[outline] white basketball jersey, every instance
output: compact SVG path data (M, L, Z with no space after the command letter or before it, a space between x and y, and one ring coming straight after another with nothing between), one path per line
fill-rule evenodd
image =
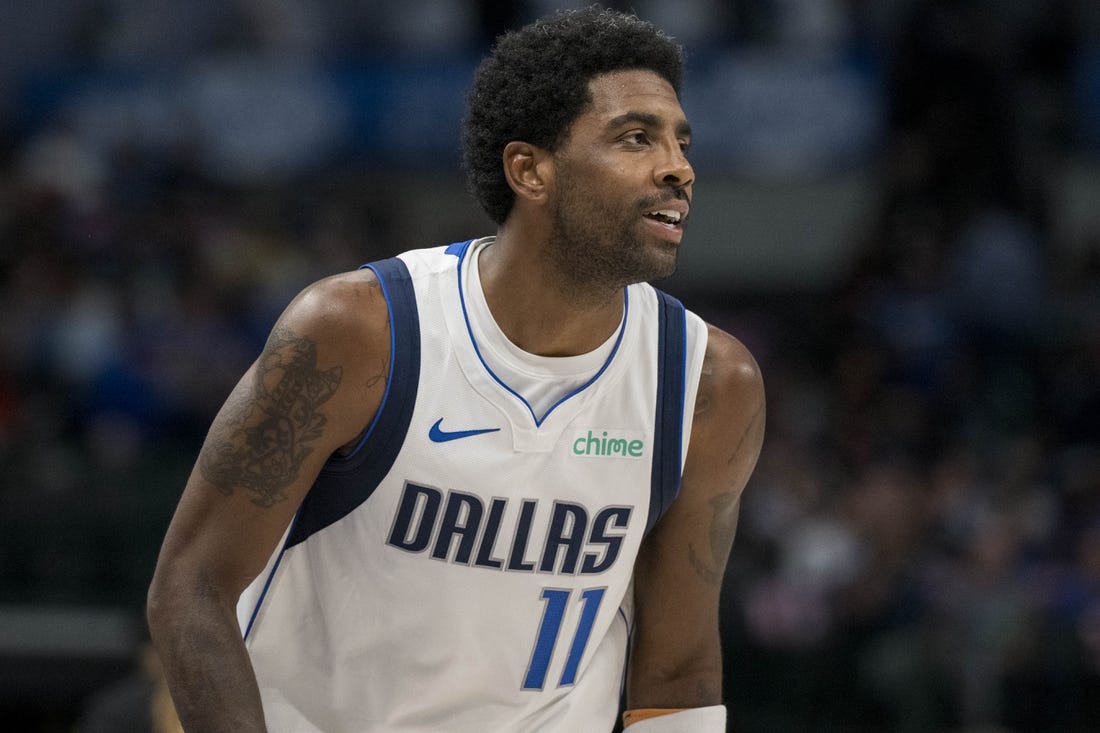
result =
M633 565L643 538L677 494L706 340L705 324L672 298L643 283L626 288L624 319L609 356L590 380L562 397L541 416L494 372L472 330L464 274L473 242L412 252L373 265L387 299L391 323L390 381L377 416L354 454L330 461L304 501L267 570L243 595L237 611L259 684L268 726L272 732L367 732L611 731L618 713L630 633Z

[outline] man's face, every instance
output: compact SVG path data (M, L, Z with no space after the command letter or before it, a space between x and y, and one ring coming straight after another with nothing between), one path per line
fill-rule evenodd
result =
M690 128L671 84L653 72L634 70L598 75L588 84L593 104L573 122L568 138L554 155L555 177L552 205L552 250L564 275L578 287L602 289L667 277L673 272L692 193L694 173L684 154L690 142Z

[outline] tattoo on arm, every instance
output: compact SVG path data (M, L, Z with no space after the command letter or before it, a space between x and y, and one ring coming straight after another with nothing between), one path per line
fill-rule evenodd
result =
M269 507L285 499L285 489L295 480L304 461L314 450L310 444L322 435L327 418L319 408L334 395L342 378L342 367L318 370L316 343L285 328L277 328L272 334L257 365L248 404L227 415L226 425L219 434L213 435L200 463L201 474L224 494L229 496L238 486L250 492L252 502L261 507Z
M724 570L736 531L739 516L740 492L732 491L711 498L712 517L708 533L709 545L709 558L696 550L694 543L689 543L689 561L696 572L707 584L716 585L722 581ZM759 437L764 427L764 408L761 404L751 421L748 428L742 435L727 461L727 465L732 463L740 454L744 445L750 436Z
M380 382L388 377L389 365L389 359L379 359L377 373L368 378L366 386L371 389ZM368 295L372 300L378 297L384 297L380 284L377 280L371 280L368 284ZM388 333L391 325L388 319L385 322L385 328Z
M689 543L689 561L700 578L710 585L717 585L721 583L738 521L740 498L739 492L732 491L712 498L710 504L713 512L708 533L708 547L706 551L698 552L694 543Z

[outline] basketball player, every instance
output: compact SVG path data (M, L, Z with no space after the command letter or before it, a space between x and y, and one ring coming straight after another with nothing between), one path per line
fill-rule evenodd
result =
M682 53L664 34L632 16L591 9L558 15L502 37L474 80L463 140L472 190L498 226L495 236L405 254L310 285L282 313L263 351L216 416L167 534L149 596L149 621L180 716L187 731L567 731L611 731L625 693L627 733L724 732L718 623L719 592L743 489L761 449L765 400L759 370L744 346L645 283L672 273L690 209L694 175L686 156L692 134L679 102Z

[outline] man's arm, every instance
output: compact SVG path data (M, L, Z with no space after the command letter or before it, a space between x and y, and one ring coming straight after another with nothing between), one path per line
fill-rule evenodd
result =
M276 324L260 357L241 379L214 420L166 534L148 597L148 622L180 719L187 731L265 731L258 687L236 618L236 605L241 592L259 575L327 458L361 434L377 410L385 386L389 357L388 312L377 281L370 271L359 271L315 283L291 303Z
M722 703L722 659L719 635L719 599L726 562L734 539L741 496L761 450L765 419L764 389L759 369L748 350L738 340L711 326L703 364L686 464L679 496L642 545L635 573L636 621L626 702L629 709L672 709L709 707Z

